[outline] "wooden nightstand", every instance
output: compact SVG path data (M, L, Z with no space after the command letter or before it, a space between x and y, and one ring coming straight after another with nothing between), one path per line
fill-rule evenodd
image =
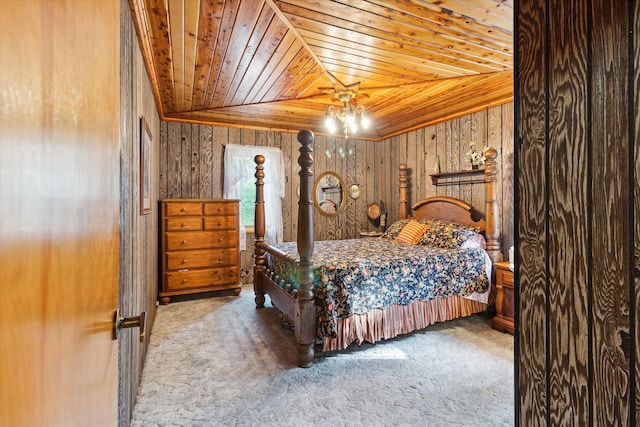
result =
M510 270L508 262L499 262L494 264L496 279L496 299L495 306L497 314L492 320L492 326L494 329L512 334L514 333L514 273Z

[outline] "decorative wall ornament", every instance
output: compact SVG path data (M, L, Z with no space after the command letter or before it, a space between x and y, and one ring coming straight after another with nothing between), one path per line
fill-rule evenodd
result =
M349 191L349 196L354 200L358 198L360 194L360 190L358 185L356 184L354 184L350 186Z

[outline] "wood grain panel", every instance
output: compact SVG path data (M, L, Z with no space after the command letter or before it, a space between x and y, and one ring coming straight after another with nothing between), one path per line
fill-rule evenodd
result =
M213 159L214 153L213 127L207 126L199 126L198 133L199 138L198 139L199 150L197 151L198 171L199 171L198 178L199 178L197 194L199 198L214 198L213 193L213 179L214 171L211 165L215 164Z
M285 188L285 196L282 200L283 235L291 235L292 224L297 217L292 216L292 200L294 200L295 194L291 194L296 188L292 181L292 168L291 166L293 154L292 150L293 146L288 135L282 135L281 149L283 157L284 171L286 187Z
M181 178L180 197L185 198L193 198L194 196L192 190L192 147L194 140L192 137L192 125L187 123L182 123L180 131L180 145L179 149L180 155L180 163L179 165ZM178 152L178 148L176 146L176 152Z
M163 164L167 179L167 194L161 198L177 198L184 197L181 192L183 185L180 165L182 160L181 139L181 125L179 124L175 126L169 126L167 136L167 163L165 167Z
M441 166L441 171L452 171L456 169L456 165L454 165L449 156L447 150L446 136L446 132L447 122L436 124L436 139L437 155L440 160ZM447 187L436 187L436 195L441 196L448 196Z
M593 259L598 260L608 258L608 262L594 262L592 266L591 293L592 304L591 351L592 357L591 394L594 398L590 406L593 425L630 425L630 391L628 386L630 381L629 350L623 350L621 343L630 333L628 276L630 278L631 257L629 239L632 234L629 219L630 202L627 182L630 176L628 157L630 152L628 114L628 73L615 71L629 68L628 46L628 3L621 3L614 9L608 1L594 0L591 7L592 16L591 49L599 54L592 56L591 78L593 91L591 110L592 204Z
M473 142L475 149L482 150L481 140L486 139L486 135L482 135L480 140L476 139L475 131L476 129L476 113L458 118L459 127L458 134L458 146L459 144L460 169L466 169L470 166L468 166L464 156L470 147L470 143ZM473 185L460 185L459 188L458 198L466 201L472 205L476 204L474 199L473 201ZM500 180L497 184L498 190L498 194L501 187Z
M209 106L217 107L225 105L225 100L230 98L234 95L228 91L235 86L232 82L242 76L237 74L240 65L245 56L245 50L251 38L256 36L251 30L258 24L258 20L262 10L258 2L244 2L238 2L238 8L235 14L230 13L224 16L222 24L226 29L231 27L226 25L224 20L228 19L228 22L243 22L243 31L239 28L232 31L224 31L218 36L214 57L216 61L220 60L225 65L213 70L216 74L210 80L207 92L212 94L210 99L205 98L205 103ZM233 7L229 7L228 11L233 11Z
M152 69L156 72L157 84L157 90L163 105L165 112L173 112L176 108L176 97L173 77L172 60L165 60L164 56L171 51L170 42L169 25L166 24L168 17L168 12L163 1L159 0L147 0L146 5L144 18L149 22L145 34L141 39L150 42L153 47L148 47L145 53L152 55L152 58L146 59L154 65L148 69Z
M313 158L314 158L313 171L313 175L312 179L313 189L315 189L315 184L319 176L323 173L327 171L327 137L320 137L316 136L312 145L314 149ZM314 209L313 213L314 227L314 240L321 240L321 236L326 235L327 221L326 216L318 214L318 212ZM300 168L298 166L295 171L299 172Z
M197 110L204 108L204 102L206 95L206 91L213 65L211 62L213 55L211 46L215 46L217 36L220 29L220 25L224 9L219 7L217 3L206 1L201 1L199 7L198 33L196 49L196 56L193 85L192 104L192 109Z
M201 175L199 158L200 152L200 127L189 125L191 136L190 138L191 142L190 151L187 155L190 163L189 167L190 173L190 182L191 194L200 194L199 184L200 182L200 173Z
M352 155L355 162L355 172L356 176L354 182L359 188L359 197L355 200L356 212L356 223L354 233L354 237L357 236L360 231L364 231L369 229L368 219L366 215L367 206L366 187L367 171L366 162L367 160L366 156L367 154L366 143L359 141L353 141L354 145L354 151Z
M630 293L631 307L636 309L630 311L631 318L634 323L635 336L633 343L631 354L635 354L635 367L631 368L635 370L635 415L632 409L631 420L637 424L640 420L640 341L639 337L640 331L640 316L638 312L640 305L640 124L640 68L640 1L635 1L630 16L631 29L634 35L632 42L633 50L631 54L632 59L631 88L632 88L634 111L630 113L630 140L634 149L634 161L631 167L631 177L633 184L633 224L635 225L634 236L633 271L633 284Z
M433 125L424 129L424 134L419 140L419 144L416 149L422 148L426 156L422 157L418 163L419 173L418 177L420 184L416 188L413 201L414 203L423 198L437 196L437 187L431 184L430 175L435 173L436 163L438 163L441 171L446 169L442 169L444 160L439 153L441 149L437 137L437 126Z
M238 9L243 2L229 2L223 9L218 5L212 7L222 10L222 15L219 22L221 28L218 31L215 37L215 41L211 46L212 50L206 53L211 66L204 86L203 103L203 107L210 106L213 102L218 80L225 67L225 61L227 60L226 53L231 41L231 38L236 31L230 31L233 26L238 14Z
M137 308L138 298L130 285L134 280L133 266L136 255L133 249L132 236L136 236L134 218L138 206L133 204L138 192L135 186L139 169L132 166L139 164L138 150L140 145L132 143L138 134L139 119L135 115L134 99L128 95L133 93L138 84L134 78L138 77L133 51L136 41L131 19L126 2L121 1L120 34L120 135L121 140L120 159L120 201L119 214L120 230L119 253L119 295L118 308L124 313L133 313L133 307ZM130 423L138 383L137 373L138 345L134 344L131 334L123 334L118 341L118 414L119 424Z
M168 185L169 179L165 167L168 163L168 142L169 138L168 134L169 128L168 123L164 121L160 122L159 142L158 147L159 151L158 155L159 159L159 166L160 170L159 175L159 181L158 192L159 196L168 194Z
M213 191L212 191L214 198L223 198L223 146L228 142L233 142L228 139L228 129L215 126L213 129L212 139L213 137L213 151L212 158L214 159L214 163L210 165L212 176L212 185Z
M519 424L523 426L533 425L542 426L549 424L549 395L547 385L547 342L548 338L547 295L548 282L546 264L548 252L546 223L547 219L547 192L546 137L547 99L546 50L549 43L545 36L548 18L546 3L520 2L516 20L517 30L517 87L518 99L515 111L518 136L517 146L519 175L518 186L518 225L516 233L518 271L517 269L515 289L518 316L516 316L516 353L520 360L518 364L517 405L516 412Z
M501 165L499 178L502 186L502 194L500 198L500 204L502 212L501 216L502 222L501 230L503 230L502 246L503 254L508 254L509 247L514 246L514 234L513 236L515 212L514 211L514 175L515 171L514 148L514 122L513 103L499 107L501 112L501 137L500 139L502 148L501 155Z
M592 166L589 161L587 127L588 119L588 38L586 1L562 1L550 9L549 22L549 143L548 147L549 227L553 232L548 234L549 308L549 329L555 332L549 335L549 355L550 423L554 425L578 424L587 426L590 410L588 341L589 331L588 317L589 305L589 294L586 286L589 281L590 258L589 225L590 217L589 170ZM570 247L566 242L574 242Z

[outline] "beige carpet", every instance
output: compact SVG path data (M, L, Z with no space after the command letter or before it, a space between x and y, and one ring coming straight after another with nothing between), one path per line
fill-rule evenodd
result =
M344 351L317 356L312 367L305 369L296 367L295 342L292 332L280 327L273 308L255 309L252 287L245 285L240 297L225 296L171 303L158 307L131 426L440 426L510 426L514 424L513 387L513 336L490 329L490 321L482 314L434 325L422 331L374 345L367 344Z

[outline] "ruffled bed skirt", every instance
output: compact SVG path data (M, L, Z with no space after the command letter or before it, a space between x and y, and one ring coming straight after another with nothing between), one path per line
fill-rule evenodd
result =
M345 349L353 342L360 344L365 341L373 343L382 340L392 338L424 328L435 323L467 316L484 311L488 304L456 296L445 298L438 298L432 301L415 301L407 305L395 305L381 309L375 309L367 314L355 315L339 321L337 329L338 338L323 338L323 351L329 351Z

